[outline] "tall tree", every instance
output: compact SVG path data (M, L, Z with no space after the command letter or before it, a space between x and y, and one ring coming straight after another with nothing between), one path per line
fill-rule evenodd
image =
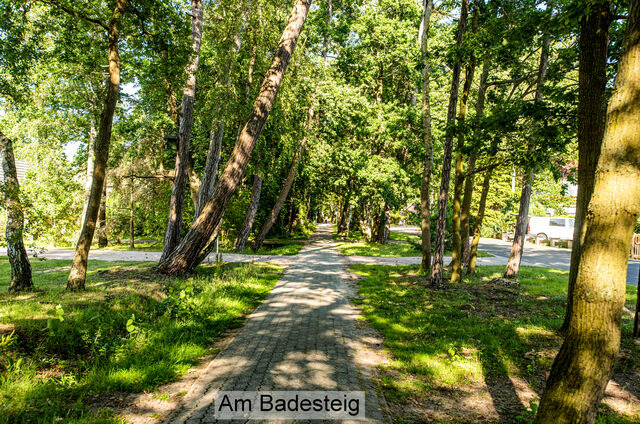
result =
M453 142L453 126L456 115L461 67L461 56L457 55L454 62L452 73L452 80L447 113L447 127L444 142L443 162L441 182L438 203L438 215L433 263L431 274L431 285L438 286L442 284L443 263L446 227L446 213L449 191ZM464 41L469 4L469 0L462 0L461 12L457 30L456 41L456 52L460 50Z
M464 169L464 157L463 152L465 135L463 130L459 130L457 136L456 155L454 185L453 208L453 223L452 240L453 242L451 268L451 282L460 282L462 274L462 224L461 219L462 201L465 178ZM460 101L458 116L457 125L462 126L465 120L469 96L474 77L475 67L475 58L472 51L465 70L465 80ZM477 3L474 3L474 8L472 22L472 33L475 34L477 30L479 15L479 8Z
M431 268L431 233L430 188L433 165L433 142L431 128L430 85L430 67L428 57L428 40L432 10L433 8L433 0L424 0L419 36L421 51L422 69L421 73L422 95L422 119L423 141L425 149L424 165L422 173L420 194L421 204L421 249L422 257L420 269L420 273L428 273Z
M215 192L180 244L171 255L158 265L157 271L168 274L181 274L193 270L198 264L202 250L206 248L209 238L219 224L229 202L237 187L270 112L308 13L312 0L296 0L271 64L254 104L248 120L238 136L237 142L216 187Z
M178 244L180 240L182 225L182 215L188 174L189 154L189 146L193 123L193 114L196 85L196 76L199 64L200 50L202 37L203 17L203 6L201 0L191 0L192 16L192 50L189 62L186 68L187 77L183 91L182 104L182 110L179 133L178 150L176 157L174 182L170 203L169 216L162 255L160 261L165 260Z
M504 275L505 278L513 278L517 276L523 252L525 239L528 225L528 216L534 177L534 173L533 168L526 169L523 177L519 208L511 251ZM543 98L543 85L547 70L549 57L549 48L551 39L548 31L543 37L543 42L536 81L535 102L540 103Z
M12 143L10 139L0 132L0 163L3 173L3 179L0 186L7 212L6 233L7 251L11 268L11 278L9 292L18 292L31 290L34 288L30 263L23 241L24 215L19 194L19 186Z
M107 93L100 119L99 129L95 144L95 154L93 176L87 209L75 253L67 284L67 290L84 290L88 256L95 230L104 184L110 144L114 112L119 97L120 77L121 63L120 65L119 48L120 32L123 17L128 0L117 0L109 24L99 23L108 33L108 66L109 76L106 81ZM92 18L91 22L97 22Z
M630 0L626 30L614 89L607 111L604 137L594 179L594 188L585 221L586 229L580 253L580 262L573 294L573 306L565 339L555 359L542 396L535 423L593 423L619 351L621 334L622 309L625 301L628 250L640 208L640 100L640 0ZM600 119L599 110L594 108L592 120ZM584 25L598 25L596 20L586 21Z
M561 329L562 333L568 328L572 307L573 290L575 286L580 257L580 248L584 235L584 228L585 215L593 190L595 171L601 148L605 125L607 68L609 29L612 17L610 0L600 0L591 6L590 13L582 17L579 39L579 53L578 120L578 190L568 289L568 300L565 318Z

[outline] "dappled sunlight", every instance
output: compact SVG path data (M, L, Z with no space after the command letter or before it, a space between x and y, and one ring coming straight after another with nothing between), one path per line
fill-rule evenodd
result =
M361 306L365 317L385 338L385 345L393 359L381 368L386 396L393 402L399 398L399 410L408 403L423 405L418 409L428 417L457 422L496 420L508 422L523 412L542 391L547 373L560 345L561 339L556 332L561 323L566 300L567 271L522 266L516 287L505 287L491 281L502 277L503 267L480 266L476 277L438 290L412 283L418 267L366 265L352 265L353 272L366 278L358 280L360 297L357 301ZM629 386L620 398L629 400L636 396ZM619 407L615 412L627 416L635 414L634 408L623 411ZM638 366L638 359L630 360L634 365L621 365L621 369ZM627 351L640 353L638 347L627 345ZM636 301L631 295L629 301Z

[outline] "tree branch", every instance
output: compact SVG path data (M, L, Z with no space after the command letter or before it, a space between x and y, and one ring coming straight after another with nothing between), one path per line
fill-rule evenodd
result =
M57 7L69 15L83 20L100 26L109 32L110 27L106 24L96 18L92 18L84 14L74 10L68 8L54 0L34 0L50 6Z

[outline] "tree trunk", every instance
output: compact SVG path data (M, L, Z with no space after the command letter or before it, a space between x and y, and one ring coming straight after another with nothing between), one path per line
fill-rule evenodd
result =
M607 112L605 131L595 175L595 185L586 215L586 231L580 254L580 263L573 296L572 314L566 337L554 362L542 396L535 423L593 423L619 351L621 334L622 309L625 301L627 264L629 247L640 208L638 201L640 197L640 84L640 0L630 0L626 30L615 84ZM599 110L595 109L591 120L600 120Z
M351 209L350 199L351 197L351 192L349 189L346 194L340 215L340 219L337 227L337 231L338 235L343 236L347 228L348 216L349 212Z
M447 114L447 126L444 143L444 150L441 183L438 201L438 214L433 263L431 274L431 285L438 286L442 284L443 263L446 227L446 212L450 181L453 140L453 130L452 126L455 120L461 67L461 58L457 57L454 63L452 74L452 81ZM469 4L468 0L462 0L461 12L457 30L456 41L456 48L460 49L464 41Z
M297 170L308 136L308 131L309 125L307 125L307 130L298 149L295 154L293 162L275 204L255 239L253 245L253 250L258 250L262 245L268 234L275 222L288 196L294 181L297 174ZM313 109L310 107L308 124L310 123L313 113Z
M84 290L88 256L94 234L102 195L109 150L114 113L119 96L120 74L120 61L118 49L121 22L128 0L117 0L108 32L109 77L107 81L107 94L101 115L98 133L95 146L95 161L88 205L75 253L67 284L67 290Z
M372 238L374 242L382 244L386 244L389 238L390 232L390 217L391 211L388 205L385 205L384 211L381 215L377 216L374 221Z
M349 205L349 209L345 229L344 236L347 240L349 238L350 226L353 214L353 209L352 205Z
M192 12L192 50L189 63L186 68L187 77L183 91L182 104L182 110L179 133L178 150L176 157L175 174L170 204L169 216L162 255L159 262L164 261L173 251L180 241L182 225L182 218L189 163L189 146L193 122L193 113L196 84L196 75L199 64L199 55L202 35L203 17L203 6L201 0L191 0Z
M103 186L103 194L102 194L100 206L98 218L98 247L103 248L108 245L108 237L106 217L106 205L107 187L106 180Z
M523 176L522 184L522 188L519 206L519 210L517 218L512 246L509 258L504 275L505 278L513 278L517 277L523 252L528 223L528 213L529 209L534 175L532 169Z
M207 157L203 174L203 177L198 194L198 199L194 217L194 222L200 214L206 203L211 197L213 194L218 171L225 125L223 121L219 121L216 125L216 130L210 132L210 140Z
M175 275L189 272L197 266L202 251L206 246L210 237L219 223L231 198L235 191L271 109L304 23L312 0L296 0L291 14L276 51L271 65L266 75L248 120L238 138L236 145L222 174L212 197L204 207L202 212L180 244L169 257L158 265L157 270L162 273Z
M460 282L462 275L462 224L461 219L462 201L465 177L464 172L464 157L462 152L464 145L464 130L459 130L457 136L456 156L454 185L453 208L452 254L451 269L451 283ZM462 125L465 121L470 90L472 85L475 71L475 60L473 52L465 70L465 80L460 101L457 124ZM477 30L479 15L478 5L475 4L472 21L472 33L475 34Z
M9 288L10 292L30 291L34 288L30 263L23 241L24 215L19 195L19 186L12 143L10 139L0 132L0 163L3 173L3 180L0 185L4 198L7 211L6 233L7 251L11 268L11 279Z
M595 170L600 153L605 124L608 43L609 27L611 20L611 1L604 1L595 5L590 15L582 18L579 42L580 57L579 64L578 111L578 149L579 155L578 166L578 190L568 289L568 300L565 318L560 330L563 334L568 329L572 306L572 297L578 270L580 257L580 248L584 235L585 229L584 225L585 215L593 190Z
M173 89L173 85L169 78L168 73L165 77L165 89L167 96L167 111L171 117L176 126L179 127L180 123L178 112L177 98ZM189 150L187 170L189 180L190 194L195 210L197 207L198 194L201 182L197 173L194 168L193 158ZM165 49L161 51L161 56L165 59L167 59L167 50Z
M471 254L470 249L470 217L471 205L473 194L475 175L476 154L471 153L468 165L461 212L462 242L462 261L465 267L468 269ZM476 119L481 119L484 115L484 110L487 86L487 81L489 73L489 67L487 61L484 61L478 91L478 95L475 109L476 113Z
M428 273L431 268L431 224L430 201L430 187L433 165L433 142L431 128L430 91L430 69L427 52L430 21L433 5L433 0L424 0L420 34L421 55L422 69L421 75L422 85L422 118L423 142L425 149L425 161L421 179L421 188L420 192L421 200L421 247L422 259L419 273Z
M526 171L523 181L523 188L521 194L520 203L513 242L508 263L505 270L504 278L513 278L517 277L523 252L525 239L528 225L528 215L534 174L532 169ZM542 101L542 90L547 68L548 62L550 39L549 32L544 37L540 59L536 86L535 101L538 102Z
M250 201L245 217L242 228L238 236L235 247L236 252L240 253L244 250L249 237L252 230L258 208L261 193L262 183L262 178L258 175L254 175Z

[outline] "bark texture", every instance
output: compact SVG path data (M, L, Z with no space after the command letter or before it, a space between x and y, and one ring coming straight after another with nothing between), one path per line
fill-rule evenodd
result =
M422 257L420 269L420 273L428 273L431 268L431 221L430 188L433 165L433 142L431 128L430 87L430 67L427 54L428 46L428 38L430 26L430 20L433 7L433 0L424 0L420 32L420 37L422 68L421 76L422 88L422 119L423 141L425 149L425 158L424 166L421 178L421 188L420 192L421 204L421 249Z
M606 104L607 63L609 32L609 27L611 20L611 1L601 1L593 7L592 13L582 18L579 42L580 55L579 60L578 116L578 190L568 289L568 301L565 318L560 332L565 332L569 325L572 307L572 296L576 281L580 258L580 250L585 230L585 215L593 192L595 171L600 153L605 124Z
M178 149L175 166L175 175L170 203L169 216L162 254L160 261L165 260L178 244L181 236L184 199L188 179L189 157L189 146L193 122L193 114L196 85L196 75L198 68L202 35L203 17L203 6L201 0L191 0L192 15L192 53L186 68L187 77L183 91L182 104L182 110L179 133Z
M84 290L88 256L95 230L105 179L114 113L119 96L120 76L121 65L118 50L121 23L128 0L117 0L109 27L108 34L108 64L109 76L107 80L107 93L102 112L95 147L95 156L92 182L87 209L75 253L67 284L67 290Z
M205 205L202 211L180 244L169 257L158 265L157 270L162 273L175 275L192 271L199 262L201 253L208 243L209 238L219 224L228 204L238 185L271 109L309 10L311 0L296 0L293 9L273 59L254 104L252 111L247 122L239 134L238 139L212 197Z
M262 183L262 177L258 175L254 175L250 201L241 230L239 233L235 246L236 252L242 252L245 248L254 224L255 219L258 208L261 193Z
M461 217L463 192L465 179L464 168L464 156L462 151L464 147L464 131L459 130L457 136L455 171L454 184L453 209L452 253L451 270L451 282L460 282L462 275L462 222ZM475 59L473 53L465 70L465 80L460 101L457 124L461 125L465 123L468 101L475 70ZM472 33L477 32L478 18L479 14L477 4L474 8L472 23Z
M510 254L504 275L505 278L515 278L518 274L523 252L528 223L528 214L530 203L534 175L532 170L528 170L523 177L521 194L519 204L519 209L514 233L514 237Z
M596 168L594 189L586 216L586 231L580 254L581 258L574 290L572 315L565 339L553 364L535 421L536 424L593 423L619 351L620 344L622 311L625 299L627 265L629 245L640 208L640 95L640 0L631 0L628 12L627 27L614 88L607 112L605 130L600 157ZM597 120L599 115L591 118Z
M23 241L24 215L19 195L19 186L12 143L10 139L0 132L0 165L3 171L3 181L0 181L5 204L7 211L6 233L7 251L11 269L10 292L17 292L28 291L34 288L30 263Z
M523 186L521 194L519 210L516 225L513 242L508 262L504 275L505 278L515 278L518 274L524 247L528 224L528 215L532 188L534 175L533 170L530 169L525 172L523 179ZM550 39L550 34L545 34L540 59L536 84L535 101L538 102L542 100L543 96L542 90L547 69L548 63Z
M453 131L452 126L455 120L458 97L460 75L461 71L461 60L458 56L454 64L452 72L452 83L449 100L447 115L447 129L445 133L442 175L438 201L438 214L433 263L431 273L431 285L438 286L442 285L443 262L446 231L446 212L450 183L453 140ZM456 39L456 47L460 49L464 41L469 4L468 0L462 0L461 13L458 25Z

